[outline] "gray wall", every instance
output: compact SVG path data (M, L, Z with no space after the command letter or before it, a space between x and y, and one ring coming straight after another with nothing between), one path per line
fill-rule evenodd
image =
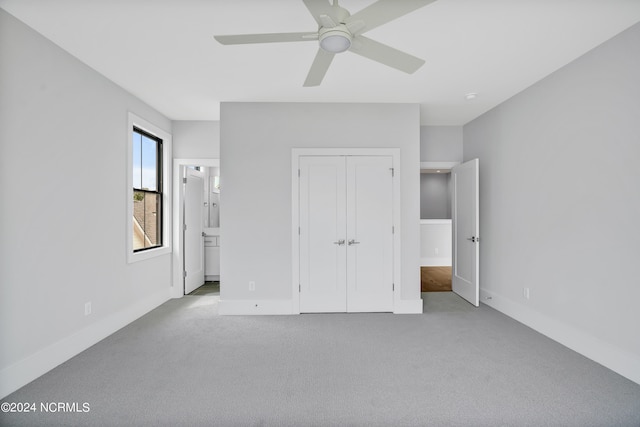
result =
M481 295L493 297L484 301L640 383L640 309L640 283L637 266L640 259L640 69L640 24L637 24L464 127L464 158L480 158L481 263L480 267ZM530 300L523 298L524 287L530 288Z
M420 177L420 205L421 219L451 219L451 204L450 181L450 173L444 173L440 174L434 173L422 173Z
M172 121L173 141L173 157L177 159L204 158L210 158L215 159L219 158L220 148L220 125L219 121Z
M421 126L420 135L420 158L422 162L460 162L463 158L463 126Z
M221 107L221 179L223 183L223 200L221 204L221 258L222 300L291 300L292 251L291 244L291 151L293 147L336 148L375 148L388 147L401 149L402 245L402 299L419 300L419 106L411 104L223 103ZM256 292L249 292L247 284L251 279L256 281Z
M420 133L420 162L463 162L463 126L421 126ZM451 200L449 184L449 175L421 174L420 183L420 207L422 219L451 219Z
M0 9L0 198L2 202L0 228L0 397L59 363L102 338L168 298L171 276L171 254L131 264L126 262L128 111L132 112L171 132L169 120ZM84 316L84 304L92 301L92 315Z

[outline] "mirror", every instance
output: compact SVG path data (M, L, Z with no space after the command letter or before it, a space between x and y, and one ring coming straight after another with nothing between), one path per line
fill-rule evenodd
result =
M187 166L188 168L199 172L199 175L202 176L204 184L204 199L203 226L205 228L220 228L219 220L220 186L219 167L195 166Z
M220 190L219 179L219 167L206 167L205 170L206 177L205 192L205 222L204 227L217 228L220 226L219 217Z

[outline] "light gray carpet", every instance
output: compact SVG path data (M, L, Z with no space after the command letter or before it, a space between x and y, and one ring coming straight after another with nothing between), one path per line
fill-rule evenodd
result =
M0 414L0 425L57 426L198 426L203 425L326 426L335 425L378 426L640 426L640 386L587 359L486 306L475 308L451 293L425 293L425 315L362 314L321 314L293 316L255 316L221 317L217 315L217 296L191 296L168 302L3 400L9 402L89 402L89 413L23 414Z
M220 291L220 285L219 281L213 281L209 282L206 282L201 286L196 289L188 295L191 296L197 296L218 295L219 297Z

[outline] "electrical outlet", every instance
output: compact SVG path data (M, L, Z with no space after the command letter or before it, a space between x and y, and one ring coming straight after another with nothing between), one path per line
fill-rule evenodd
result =
M249 281L249 291L255 291L255 281Z
M86 302L84 308L84 312L85 316L87 316L91 314L92 309L91 304L91 302Z
M523 295L525 299L530 299L530 289L528 288L523 288Z
M439 253L439 248L435 248L435 254L438 255Z

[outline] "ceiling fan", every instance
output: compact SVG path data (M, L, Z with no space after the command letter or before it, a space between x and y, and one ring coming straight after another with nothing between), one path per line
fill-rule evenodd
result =
M319 40L319 48L303 86L318 86L322 81L335 55L347 50L407 73L413 73L423 65L425 61L421 59L363 36L364 33L431 3L436 0L380 0L352 15L345 9L338 5L338 0L333 0L333 5L327 0L303 0L304 4L317 22L319 27L316 32L278 33L234 35L218 35L214 36L217 41L224 45L304 41Z

